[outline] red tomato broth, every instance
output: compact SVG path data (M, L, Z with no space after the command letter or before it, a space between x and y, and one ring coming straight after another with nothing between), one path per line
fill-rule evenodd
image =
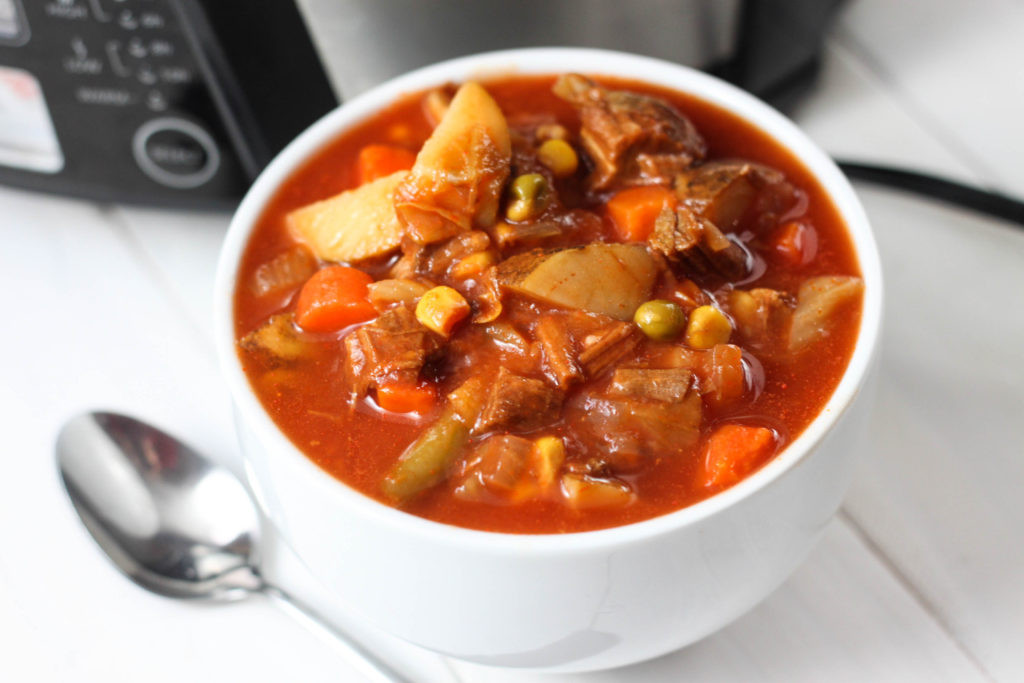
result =
M437 416L397 415L374 409L372 398L352 412L341 386L343 352L338 341L348 330L318 336L316 358L297 370L276 368L253 355L239 354L254 391L275 423L311 461L347 485L387 505L379 484L409 443ZM294 243L284 227L284 216L294 209L358 185L357 155L368 144L398 144L417 149L433 130L422 109L423 93L412 93L338 137L292 174L270 201L253 230L242 258L235 298L235 332L239 338L253 330L269 316L294 304L295 293L261 301L243 284L259 265ZM556 500L540 499L505 505L466 501L452 495L457 483L449 478L401 508L412 514L457 526L508 533L560 533L592 530L636 522L672 512L707 498L720 490L699 485L703 437L690 456L659 456L638 472L621 476L637 491L636 501L624 508L575 510ZM708 159L739 157L777 168L807 196L806 211L799 217L817 230L817 250L813 262L795 267L772 259L768 242L757 249L766 261L766 271L751 285L793 291L809 276L831 274L860 274L852 243L838 212L819 183L796 158L767 135L738 116L689 95L637 81L597 77L601 85L654 95L670 102L693 122L708 144ZM834 391L851 357L860 323L860 311L850 308L828 336L793 361L757 356L763 386L756 398L725 407L705 407L701 433L706 436L716 425L730 420L773 429L779 437L775 456L813 421ZM516 76L483 83L513 125L518 117L551 114L574 133L580 124L574 109L549 91L555 76ZM569 394L560 421L536 433L563 435L580 411ZM593 237L611 240L613 233L607 219ZM386 265L361 263L357 265L378 278ZM441 392L454 388L453 376L449 376ZM464 343L470 343L479 330L469 330ZM541 310L543 305L520 303L523 308ZM497 354L486 362L497 365L503 361Z

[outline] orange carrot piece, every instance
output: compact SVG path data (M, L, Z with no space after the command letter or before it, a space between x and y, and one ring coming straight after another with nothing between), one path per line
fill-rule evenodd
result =
M388 176L398 171L411 169L416 159L416 153L405 148L381 144L373 144L363 147L360 151L357 163L358 173L361 185L374 180Z
M300 291L295 308L295 320L302 329L313 332L329 332L339 330L350 325L368 320L376 316L377 312L368 299L368 285L374 280L361 270L344 266L331 266L317 271L305 284Z
M770 429L736 424L727 424L717 429L707 440L704 450L703 486L708 487L724 488L739 481L761 464L774 449L775 435Z
M430 412L438 402L438 392L436 386L432 384L410 384L402 382L391 382L380 385L377 389L377 403L382 409L398 413L405 413L414 412L424 415Z
M807 264L813 259L817 251L817 234L813 227L800 221L791 221L784 224L772 234L771 244L777 255L787 264L795 266Z
M677 199L674 192L661 186L641 186L620 191L607 202L608 214L619 237L625 241L645 241L653 229L655 220L665 206L675 206Z

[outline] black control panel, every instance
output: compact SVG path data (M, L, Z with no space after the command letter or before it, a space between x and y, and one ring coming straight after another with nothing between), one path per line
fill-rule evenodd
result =
M110 201L164 205L227 206L235 203L279 146L336 103L317 60L312 67L319 76L313 101L300 97L291 103L303 113L284 131L264 131L260 104L248 98L243 79L259 80L265 89L283 81L278 96L293 97L294 85L287 84L287 63L259 73L246 72L245 54L227 55L203 4L192 0L0 0L0 183ZM305 31L291 2L279 2L292 19L269 25L259 17L271 40L288 40L287 31ZM230 5L235 13L259 12L258 4L210 1L219 22L225 19L223 6ZM303 48L314 61L308 35L302 35Z

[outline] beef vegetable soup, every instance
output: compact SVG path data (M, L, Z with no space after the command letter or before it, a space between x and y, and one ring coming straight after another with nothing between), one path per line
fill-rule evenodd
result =
M569 74L556 77L517 76L411 94L342 135L292 176L266 208L243 255L235 295L237 350L254 391L279 428L317 465L367 496L433 520L478 529L517 533L561 533L621 525L674 511L728 488L761 467L796 437L824 407L846 368L858 331L863 286L850 240L834 207L814 178L781 146L742 119L693 97L637 82Z

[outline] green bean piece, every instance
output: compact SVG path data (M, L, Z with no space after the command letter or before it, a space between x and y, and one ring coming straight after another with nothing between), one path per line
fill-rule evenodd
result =
M634 315L634 321L644 334L649 338L660 341L669 341L679 337L686 324L686 315L680 306L670 301L664 300L650 300L640 305Z
M453 408L447 408L436 422L423 432L402 454L383 482L382 487L384 494L398 504L406 503L419 493L438 483L447 475L449 467L460 453L469 437L469 428L459 417Z

